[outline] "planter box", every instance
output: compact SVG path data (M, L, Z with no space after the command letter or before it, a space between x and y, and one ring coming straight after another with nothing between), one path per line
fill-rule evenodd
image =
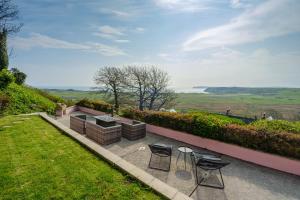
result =
M124 122L120 123L122 124L122 136L127 139L130 140L136 140L142 138L146 136L146 124L142 122L133 120L132 123Z
M81 115L77 116L70 116L70 128L75 131L81 134L85 134L86 130L86 115Z
M89 122L87 122L86 125L86 133L87 137L102 145L106 145L111 144L117 142L121 140L121 133L122 129L121 125L117 125L109 127L103 127L93 123Z

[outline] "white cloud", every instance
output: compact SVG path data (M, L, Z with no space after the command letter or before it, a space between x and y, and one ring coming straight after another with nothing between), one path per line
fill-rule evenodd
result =
M126 53L122 50L117 47L105 45L100 43L86 43L90 46L89 47L88 51L93 52L99 53L106 56L113 56L122 55L126 55Z
M117 47L111 46L106 45L98 43L84 43L82 44L78 43L74 43L54 38L44 35L37 33L31 33L29 37L26 38L22 37L16 37L12 38L9 42L9 45L14 48L21 49L43 48L64 49L82 50L83 51L96 52L102 54L100 55L109 56L125 55L126 53L122 50Z
M124 34L121 29L112 27L107 25L99 27L99 31L102 33L112 35L124 35Z
M119 18L127 18L133 15L131 14L130 13L118 10L111 9L105 8L101 9L100 8L100 12L104 14L107 14L112 15Z
M118 39L116 39L115 42L120 43L129 43L130 41L131 40Z
M244 0L230 0L230 4L232 8L245 8L250 7L250 4L248 3Z
M89 47L88 46L81 44L73 43L57 39L49 37L49 36L38 34L40 33L33 33L27 38L19 37L15 37L10 41L12 46L16 48L23 49L30 49L34 47L50 48L67 49L86 49Z
M98 32L94 32L93 35L101 37L107 39L115 39L126 34L124 33L125 29L123 28L117 28L107 25L104 26L101 26L98 28Z
M196 33L195 35L185 41L182 48L186 51L200 50L210 48L236 45L261 41L273 37L282 36L291 33L300 31L300 4L298 4L296 0L270 0L254 8L246 10L243 14L233 19L228 23L223 25Z
M137 32L143 33L145 30L145 28L140 27L136 27L135 30Z
M154 0L154 1L156 5L165 9L178 11L187 12L194 12L208 8L204 3L204 1L194 0Z

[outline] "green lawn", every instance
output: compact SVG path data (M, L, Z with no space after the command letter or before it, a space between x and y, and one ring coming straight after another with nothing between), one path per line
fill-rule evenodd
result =
M150 189L116 169L81 146L77 143L37 116L30 116L28 120L24 120L19 123L12 123L26 117L9 116L0 119L0 199L115 199L162 199L162 197L156 194Z

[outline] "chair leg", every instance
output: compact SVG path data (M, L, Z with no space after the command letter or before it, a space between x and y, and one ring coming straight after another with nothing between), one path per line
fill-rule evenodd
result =
M191 197L194 192L195 192L199 185L197 184L196 186L190 194L189 197Z
M170 171L171 159L171 155L170 158L168 169L164 169L156 167L152 167L151 165L152 159L152 154L151 152L150 162L149 160L148 168L159 170L166 171L166 172ZM161 160L161 157L160 158Z
M151 166L152 156L152 152L151 155L148 166L149 168L153 168Z
M206 179L204 178L202 178L199 182L198 184L202 186L209 187L217 189L224 189L225 186L224 183L221 171L219 168L218 170L221 177L221 184L223 185L219 186L218 186L206 184L201 183Z
M171 156L169 156L169 164L168 171L170 171L171 160Z

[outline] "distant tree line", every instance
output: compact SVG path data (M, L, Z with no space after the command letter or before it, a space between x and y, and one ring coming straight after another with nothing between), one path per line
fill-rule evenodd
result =
M173 90L168 89L170 79L168 74L164 71L154 66L147 67L145 66L137 66L115 67L110 67L106 66L99 69L95 75L94 79L95 83L103 88L105 93L113 97L114 108L118 113L120 106L120 99L132 99L134 104L141 110L159 110L165 107L169 107L173 105L177 96Z

